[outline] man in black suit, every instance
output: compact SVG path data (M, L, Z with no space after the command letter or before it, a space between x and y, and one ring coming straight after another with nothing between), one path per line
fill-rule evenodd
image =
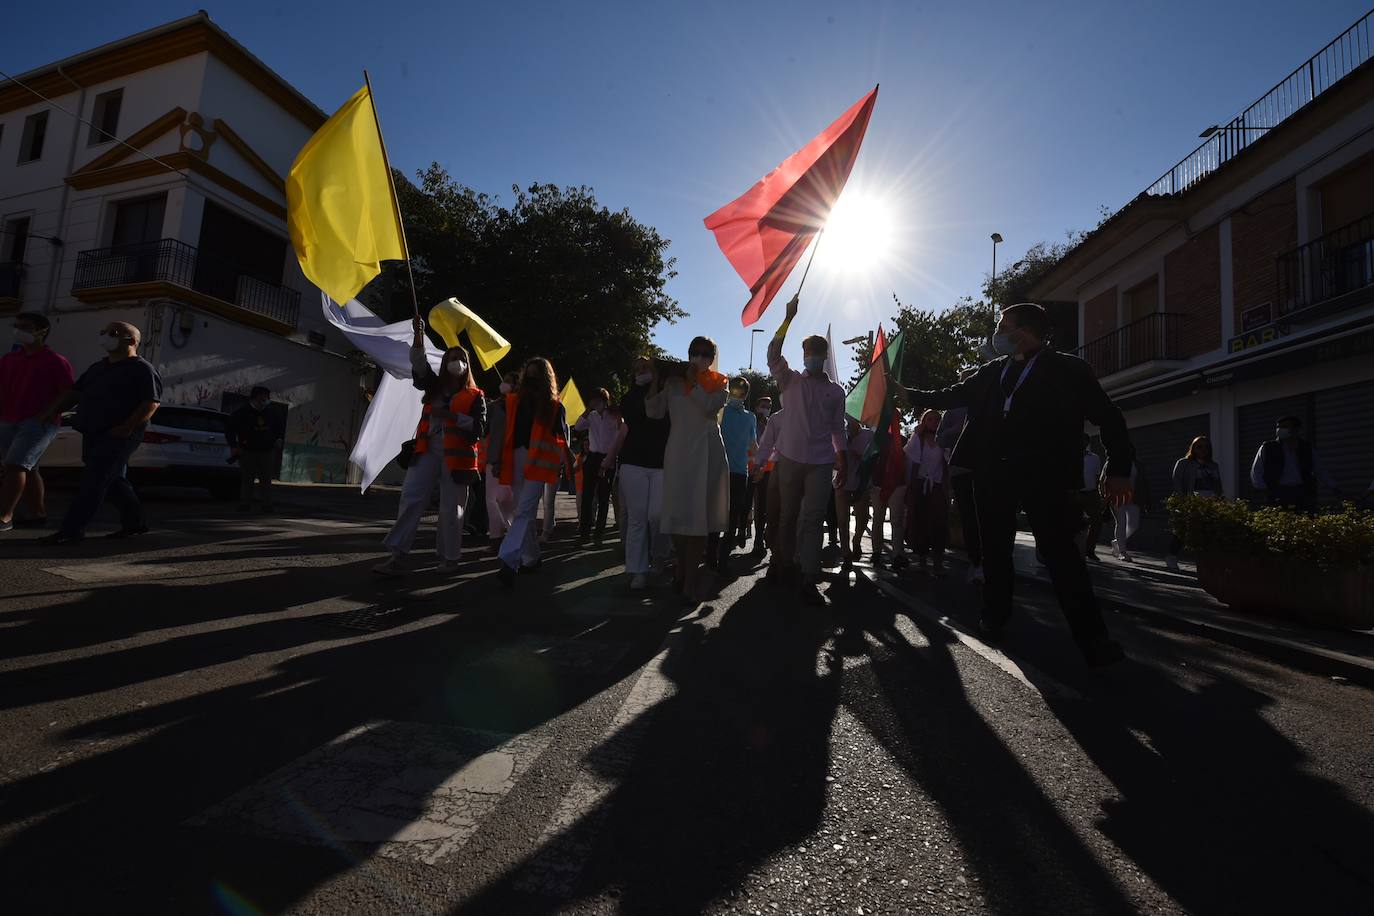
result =
M1050 329L1047 314L1040 305L1021 303L1004 309L992 344L1000 357L982 366L974 375L947 389L936 391L905 390L907 401L921 407L968 407L968 422L956 445L950 464L975 471L975 503L982 538L985 585L980 629L989 639L998 637L1011 616L1014 570L1012 559L1018 503L1025 511L1072 633L1090 666L1108 665L1124 657L1120 647L1108 637L1082 554L1073 541L1082 519L1076 499L1083 473L1081 443L1085 420L1098 427L1107 453L1104 495L1109 504L1120 504L1129 498L1133 452L1123 415L1101 388L1087 362L1044 346Z

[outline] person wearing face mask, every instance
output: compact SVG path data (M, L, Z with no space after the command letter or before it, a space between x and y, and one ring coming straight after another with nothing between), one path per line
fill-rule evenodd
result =
M928 564L933 565L933 575L944 575L944 552L948 528L948 468L950 451L940 444L937 433L941 417L940 412L932 409L924 412L905 449L912 470L907 489L907 541L915 554L921 571L926 571Z
M850 569L862 553L862 536L867 527L870 513L870 483L860 484L862 458L872 442L874 433L872 429L861 425L857 419L849 417L847 421L848 472L844 487L836 492L836 507L843 553L843 566ZM852 542L850 537L851 527L851 517L854 525Z
M673 537L677 558L674 579L674 589L693 600L704 600L704 586L698 577L708 535L724 533L729 527L729 466L717 414L727 402L727 377L710 370L717 351L714 341L698 336L689 345L689 364L682 376L652 381L645 403L648 416L672 420L664 455L661 531Z
M829 602L819 588L823 531L828 507L848 477L848 457L843 388L828 376L825 368L829 349L827 338L815 334L803 340L804 373L791 368L782 353L787 332L800 306L796 295L787 303L785 320L768 346L768 365L787 406L788 419L777 441L780 455L775 473L779 476L781 506L779 539L785 544L794 542L801 576L800 599L805 604L823 606ZM790 571L770 563L769 578L779 584Z
M44 413L46 423L74 405L77 409L72 426L82 433L83 468L79 489L62 522L60 529L42 540L59 544L82 540L86 528L108 496L120 513L121 527L106 537L127 538L148 532L142 505L126 477L128 460L141 444L144 431L162 398L162 380L152 365L136 354L141 338L139 330L129 323L116 321L106 324L98 334L99 343L108 355L91 366Z
M17 527L36 527L46 523L45 488L37 465L60 429L56 417L41 421L48 407L74 385L74 375L70 362L46 345L51 326L46 316L25 311L14 316L13 333L15 349L0 357L0 461L3 465L3 481L0 485L0 532ZM30 516L22 521L14 518L22 497Z
M1211 442L1208 436L1200 436L1192 440L1184 456L1176 462L1172 473L1173 491L1178 496L1194 495L1218 499L1224 499L1219 466L1213 459ZM1184 544L1176 533L1172 535L1166 565L1171 571L1179 571L1178 556Z
M457 570L462 547L463 519L469 488L479 475L478 443L487 429L487 409L484 394L473 381L469 356L464 346L449 347L443 354L437 374L430 366L424 350L424 321L417 315L413 321L415 335L410 354L413 385L422 392L422 415L416 430L414 450L403 481L396 522L383 540L391 556L372 568L377 574L393 576L403 573L402 562L412 548L421 517L429 506L436 483L441 493L436 546L441 574Z
M255 482L259 482L258 495L263 511L273 512L272 479L277 456L284 445L285 426L284 415L279 411L269 411L270 391L266 386L254 386L251 391L249 402L239 408L230 416L226 429L226 440L241 472L240 511L250 511Z
M579 543L584 544L594 536L596 546L600 546L604 536L615 477L615 466L607 463L606 459L619 437L623 422L620 412L611 408L609 402L609 393L604 387L593 392L588 402L588 410L576 421L575 430L587 433L587 445L582 464L583 485L581 497Z
M632 387L620 401L620 412L623 420L616 440L602 465L618 468L620 502L624 512L625 562L631 590L639 591L648 587L648 577L656 562L666 560L668 549L661 532L661 517L664 457L671 424L667 417L651 417L647 412L646 399L656 378L654 363L648 356L639 356L631 367Z
M484 486L488 520L488 536L493 542L493 549L499 548L499 543L509 529L513 513L513 495L510 487L500 482L502 449L506 422L505 407L505 397L515 391L519 376L513 372L503 374L499 389L499 396L488 401L488 432L485 451Z
M768 482L772 467L771 456L763 454L763 445L771 419L773 408L772 398L764 394L755 401L754 414L756 419L758 444L755 454L750 463L750 487L754 525L754 536L752 552L756 557L766 552L766 527L768 507Z
M1319 484L1329 489L1338 501L1341 497L1340 491L1311 443L1301 437L1302 420L1295 416L1286 416L1277 419L1275 438L1261 444L1252 463L1250 477L1253 488L1267 494L1270 505L1307 513L1316 511Z
M975 472L975 501L982 541L985 581L980 629L985 638L997 640L1011 617L1014 569L1012 561L1018 504L1024 509L1076 643L1090 666L1106 665L1121 660L1125 654L1107 633L1082 553L1076 542L1079 528L1076 508L1083 471L1081 441L1085 420L1098 427L1107 453L1103 490L1109 505L1129 502L1134 454L1123 415L1099 385L1089 365L1077 357L1046 347L1050 322L1044 308L1032 303L1020 303L1003 309L992 346L1002 355L949 389L930 391L901 389L907 403L943 409L960 406L969 408L967 423L950 460Z
M535 522L547 485L556 484L562 469L569 461L568 445L569 431L564 407L558 395L558 381L552 365L546 358L534 357L524 363L517 390L506 396L506 425L502 443L501 482L512 487L514 506L511 526L498 549L498 579L508 588L514 586L517 574L523 570L536 571L542 562Z
M728 561L734 546L743 547L747 537L749 506L749 464L758 444L756 416L746 407L750 386L747 379L740 375L729 382L729 393L720 421L720 429L725 448L729 473L729 527L724 535L714 539L715 545L708 545L708 556L711 546L715 547L714 565L723 574L728 574Z

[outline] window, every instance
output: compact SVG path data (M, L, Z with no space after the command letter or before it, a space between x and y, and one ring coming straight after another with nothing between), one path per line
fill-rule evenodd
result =
M46 132L48 112L44 111L29 116L25 121L18 160L20 164L35 161L41 157Z
M116 89L101 94L96 97L93 110L88 146L94 146L110 142L116 139L122 99L122 89Z
M1159 284L1157 275L1125 293L1125 308L1124 323L1129 324L1145 318L1159 310Z
M23 263L26 250L30 224L29 216L7 220L4 226L4 233L2 241L4 256L1 260L12 263Z

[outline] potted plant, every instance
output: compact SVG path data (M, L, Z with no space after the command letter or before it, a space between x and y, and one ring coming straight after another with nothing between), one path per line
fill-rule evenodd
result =
M1374 627L1374 513L1347 504L1342 510L1313 516L1274 507L1252 510L1246 503L1193 495L1169 497L1168 508L1174 529L1198 558L1199 580L1205 590L1233 609L1285 616L1315 625L1360 628Z

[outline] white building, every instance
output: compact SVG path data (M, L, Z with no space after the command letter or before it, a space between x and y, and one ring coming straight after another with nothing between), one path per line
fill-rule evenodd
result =
M1204 131L1205 142L1078 245L1031 291L1036 300L1077 304L1079 350L1128 417L1140 464L1157 499L1169 493L1169 472L1194 436L1210 434L1229 495L1252 496L1248 472L1254 453L1282 414L1302 417L1305 432L1346 494L1359 495L1374 477L1374 61L1371 57L1374 17L1371 12L1231 121Z
M271 387L274 400L289 405L287 442L281 475L284 479L343 482L347 475L347 454L364 410L361 363L346 356L349 344L322 319L317 292L301 273L286 230L284 177L298 150L328 116L201 13L25 73L0 85L0 313L45 312L53 324L51 342L79 371L100 357L95 332L110 320L130 321L144 332L141 353L157 367L165 381L164 402L232 409L255 383ZM89 127L65 112L79 112Z

